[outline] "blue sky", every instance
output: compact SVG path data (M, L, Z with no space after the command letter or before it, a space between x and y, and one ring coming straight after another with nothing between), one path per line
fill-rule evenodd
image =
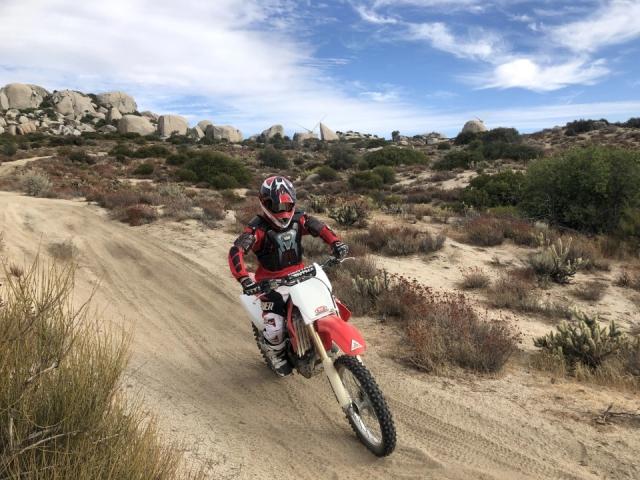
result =
M479 117L490 127L514 126L523 131L532 131L582 117L623 120L640 114L640 0L527 1L523 0L345 0L323 1L261 0L217 0L213 2L162 0L1 0L0 5L0 84L16 81L39 84L50 89L68 88L97 93L117 89L133 94L142 110L183 114L193 123L203 118L241 128L245 134L256 133L274 123L282 123L288 132L314 127L320 119L336 130L354 129L387 136L396 129L407 135L437 130L454 136L466 120Z

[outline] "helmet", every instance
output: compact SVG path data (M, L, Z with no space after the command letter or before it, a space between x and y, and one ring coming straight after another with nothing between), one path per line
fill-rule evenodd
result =
M259 195L259 199L262 210L274 227L278 229L283 229L289 226L294 214L295 209L296 197L295 189L292 183L288 178L281 176L271 176L264 180L260 188Z

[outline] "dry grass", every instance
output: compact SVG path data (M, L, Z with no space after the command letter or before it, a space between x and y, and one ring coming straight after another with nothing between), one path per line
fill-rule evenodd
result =
M463 240L468 243L479 246L497 246L502 244L505 239L504 231L499 221L494 218L483 216L479 216L464 223L463 228Z
M459 284L460 288L467 290L482 289L487 287L491 284L489 275L484 272L481 268L477 267L462 271L462 279Z
M446 239L444 235L434 235L429 232L422 231L406 226L390 226L379 224L371 227L368 231L355 234L350 238L365 245L374 252L380 253L384 255L395 256L403 256L420 253L425 254L434 252L442 248Z
M607 285L601 282L595 281L588 281L588 282L573 289L572 294L576 297L582 300L590 302L598 302L603 298L607 288Z
M131 226L139 226L145 224L151 223L156 220L157 220L158 216L157 210L152 206L144 204L137 204L114 210L112 214L113 218L125 223L127 223Z
M76 256L78 252L77 248L71 239L65 239L67 240L56 242L50 242L47 248L48 252L54 259L62 261L69 261L73 260Z
M96 321L90 318L87 304L75 310L71 298L74 281L74 269L71 264L41 265L37 260L18 277L5 266L6 278L1 291L0 328L0 419L0 478L26 478L74 480L105 479L180 479L181 458L174 447L160 443L155 422L144 414L140 404L127 402L120 388L120 379L127 361L127 336L109 333Z
M635 290L640 291L640 273L633 273L626 269L623 269L618 275L613 283L617 286L625 288L629 288Z

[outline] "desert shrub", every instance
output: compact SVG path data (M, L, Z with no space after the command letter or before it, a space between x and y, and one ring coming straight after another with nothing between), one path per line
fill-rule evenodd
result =
M433 164L433 168L436 170L451 170L459 168L464 169L472 168L476 163L482 161L483 159L482 153L477 150L453 150L448 152L445 156Z
M528 167L520 206L531 218L544 219L550 222L582 231L612 233L619 232L623 224L625 212L640 210L640 153L610 148L586 148L572 150L555 157L536 161Z
M314 261L323 257L328 256L331 252L329 246L319 237L314 237L309 235L305 235L302 240L302 245L305 257L310 261Z
M633 117L628 120L621 125L625 127L628 128L640 128L640 117Z
M498 127L482 133L478 136L484 144L492 144L496 143L503 144L510 144L519 143L521 140L521 136L517 129L513 128Z
M158 219L158 214L156 208L152 206L144 204L137 204L114 210L113 217L124 223L127 223L132 226L138 226L150 223Z
M198 181L198 176L194 171L183 168L178 170L177 170L175 174L177 179L180 181L186 182L190 182L194 183Z
M568 283L581 267L583 262L582 258L570 258L572 238L568 238L564 242L561 238L541 251L529 256L528 263L532 270L540 277L549 279L557 283L564 284Z
M602 299L606 290L607 285L601 282L595 281L590 281L582 285L577 287L572 291L573 295L582 300L592 302L596 302Z
M507 170L493 175L483 174L473 178L463 192L463 201L468 204L480 209L502 206L516 206L521 200L525 177L523 173Z
M570 122L565 125L565 136L573 136L577 135L581 133L586 133L598 129L598 124L604 122L605 125L609 123L604 119L600 120L600 121L580 119L575 121Z
M478 216L464 223L463 225L465 241L471 244L479 246L495 246L500 245L504 242L505 236L503 227L500 221L495 218L484 216Z
M328 215L331 218L336 221L339 225L343 226L366 227L369 215L369 205L363 200L357 199L355 200L346 201L339 205L330 209Z
M165 161L167 165L178 166L185 164L189 159L190 158L188 154L181 152L182 153L173 154L167 157Z
M209 184L212 188L219 189L239 188L247 185L251 178L251 174L245 165L238 160L219 152L206 151L195 153L192 157L183 167L185 170L189 170L193 172L197 181ZM182 181L189 181L186 179L194 177L179 170L177 174Z
M74 269L72 264L44 265L37 261L17 275L11 274L6 268L1 292L2 304L0 311L0 414L4 420L0 428L0 478L77 479L172 479L180 477L180 456L172 446L163 446L158 435L155 421L135 403L128 401L120 386L125 371L127 356L127 339L90 317L87 305L74 310L73 304Z
M333 181L338 179L338 173L334 169L327 165L323 165L318 168L315 172L319 175L321 181Z
M488 287L490 284L490 278L480 267L474 267L466 270L462 272L462 279L460 283L460 287L466 290L482 289Z
M202 210L203 217L205 220L216 221L222 220L226 218L226 211L223 207L219 201L211 200L202 200L198 202L198 205Z
M439 142L437 145L437 150L450 150L451 148L451 144L447 141L443 142Z
M353 238L357 241L361 242L373 251L392 256L401 256L419 253L430 253L438 250L443 247L446 237L443 235L434 235L428 232L421 231L408 226L389 226L380 224L376 224L370 227L369 231L354 235Z
M327 165L336 170L343 170L351 168L354 166L356 159L356 153L352 146L346 143L339 142L332 145L329 150L329 156L327 161Z
M82 150L74 150L69 153L67 157L70 161L78 163L83 163L91 165L96 163L95 158L89 155L86 151Z
M30 196L39 197L43 197L48 194L52 186L51 182L46 174L33 171L29 171L20 175L20 183L25 193Z
M628 270L624 268L618 275L614 281L614 284L624 288L628 288L640 291L640 274L635 274L635 275Z
M290 162L287 158L281 151L270 145L262 149L258 154L258 159L262 165L268 167L280 170L282 169L286 169L290 167Z
M377 190L382 188L384 184L382 177L376 173L372 171L364 171L360 172L357 172L350 176L348 181L351 188L355 190Z
M407 148L401 148L390 146L386 146L379 150L369 152L364 155L364 159L370 169L380 165L394 166L401 165L426 164L428 159L424 153L418 150Z
M152 195L136 188L121 188L117 190L104 192L105 191L94 190L87 195L87 201L93 201L102 207L110 210L123 209L134 205L141 204L149 205L158 203L159 199Z
M10 157L14 156L17 152L18 150L17 146L15 142L8 142L10 143L5 143L2 148L2 151L5 156Z
M153 173L155 169L154 165L150 163L142 163L135 168L132 173L135 175L147 176L153 174Z
M325 195L310 195L306 203L310 211L316 213L324 213L333 203L331 198Z
M410 308L405 307L403 313L407 321L405 328L410 347L409 360L419 368L429 371L436 371L448 365L455 365L468 369L481 372L495 372L500 370L515 350L517 338L506 322L481 319L463 294L437 293L401 278L395 280L395 286L391 287L397 297L402 299Z
M162 145L150 145L141 147L134 151L129 151L128 156L135 158L145 158L166 157L170 155L171 151L166 147Z
M454 144L457 145L467 145L477 139L480 135L481 134L477 133L466 131L468 132L460 132L456 137L454 140Z
M49 253L54 259L64 261L69 261L73 259L77 254L77 248L71 239L68 239L63 241L49 243L47 249Z
M572 366L578 363L582 363L590 367L595 368L599 366L605 358L614 354L624 347L625 337L617 327L614 321L611 321L608 327L600 327L597 316L592 316L582 313L576 313L573 322L563 322L556 327L556 331L535 339L533 345L548 352L562 357Z
M391 184L395 183L395 173L393 169L389 166L384 165L380 165L373 168L373 173L379 176L382 180L384 184Z

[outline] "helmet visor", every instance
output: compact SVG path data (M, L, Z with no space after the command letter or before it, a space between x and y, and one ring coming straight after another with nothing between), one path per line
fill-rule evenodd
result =
M275 213L284 212L288 212L292 211L294 207L294 203L289 202L275 203L269 199L265 203L267 208L271 211Z

